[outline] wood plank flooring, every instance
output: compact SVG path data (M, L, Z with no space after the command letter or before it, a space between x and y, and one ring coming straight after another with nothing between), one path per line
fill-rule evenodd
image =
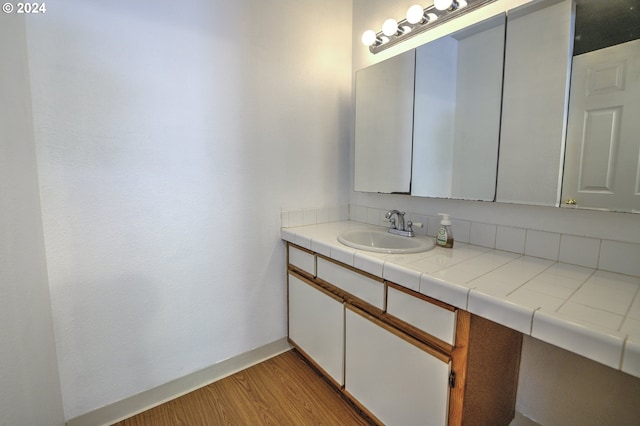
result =
M176 399L118 423L117 426L182 426L241 425L369 425L368 421L331 385L306 363L296 351L292 350Z

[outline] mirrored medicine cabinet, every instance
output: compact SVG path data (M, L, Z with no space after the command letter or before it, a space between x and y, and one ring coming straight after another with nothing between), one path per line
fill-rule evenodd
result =
M485 200L494 200L497 167L505 30L505 15L500 15L356 72L356 99L355 190L368 192L407 193L416 196Z
M492 201L523 204L640 212L640 130L634 127L640 120L627 118L640 116L640 93L625 90L633 85L624 78L640 75L639 13L628 13L639 0L613 0L609 2L594 0L543 0L530 3L356 72L355 168L354 187L355 191L408 194L413 196ZM611 29L613 17L619 35L603 35L603 28ZM612 45L623 45L625 51L612 59ZM576 74L588 75L578 82Z

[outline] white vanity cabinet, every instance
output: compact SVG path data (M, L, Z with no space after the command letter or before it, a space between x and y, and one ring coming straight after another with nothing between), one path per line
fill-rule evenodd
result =
M289 243L288 248L288 341L375 423L394 425L441 425L506 426L513 420L522 334L411 290Z
M446 355L437 353L404 333L395 330L355 307L346 309L346 328L345 391L365 409L383 423L391 425L446 425L448 416L450 358Z
M290 273L288 278L289 310L289 339L293 341L297 347L334 381L341 387L344 383L343 358L344 350L344 305L341 300L311 283Z

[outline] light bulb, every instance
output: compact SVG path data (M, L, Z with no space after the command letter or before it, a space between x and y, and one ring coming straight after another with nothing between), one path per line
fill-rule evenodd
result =
M438 19L438 16L434 13L428 13L426 16L426 18L428 22L432 22Z
M382 29L383 34L384 34L389 37L395 35L398 31L398 27L397 23L394 19L390 18L383 22Z
M422 22L424 18L424 10L421 5L416 4L416 5L411 6L407 11L406 17L407 21L411 24L416 24Z
M448 9L452 6L453 2L453 0L434 0L434 7L438 10L443 11Z
M363 33L362 38L362 43L366 46L370 46L376 43L377 36L374 30L368 30Z

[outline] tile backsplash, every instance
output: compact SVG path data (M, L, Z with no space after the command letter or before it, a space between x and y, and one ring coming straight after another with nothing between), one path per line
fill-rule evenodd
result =
M316 208L309 208L289 210L281 212L281 227L293 227L325 223L349 220L349 205L339 205L339 206Z
M463 220L452 217L452 229L455 240L465 243L576 265L636 276L640 276L640 244L530 229ZM387 210L355 205L341 205L327 208L313 208L285 211L281 212L281 221L283 228L347 220L382 226L389 226L384 217ZM415 227L414 232L419 235L436 236L439 227L440 217L408 212L405 217L415 223L421 223L422 227Z

